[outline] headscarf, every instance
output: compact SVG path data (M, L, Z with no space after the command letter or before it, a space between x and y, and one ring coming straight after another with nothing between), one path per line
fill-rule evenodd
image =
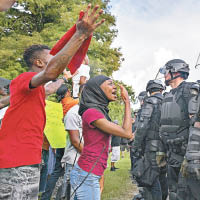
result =
M79 111L79 115L81 115L82 116L85 111L90 108L94 108L98 110L103 113L107 120L111 121L111 120L108 114L109 110L108 107L109 101L107 97L100 87L101 84L107 80L111 79L110 78L103 75L99 75L90 79L86 84L81 94L80 104Z

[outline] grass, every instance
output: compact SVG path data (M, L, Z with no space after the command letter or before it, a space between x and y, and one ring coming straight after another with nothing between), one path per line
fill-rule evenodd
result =
M134 193L137 189L137 187L131 183L130 174L129 172L130 168L130 161L129 152L125 152L125 157L120 159L115 165L115 166L120 168L113 172L114 171L110 171L110 160L109 158L108 163L109 165L104 174L105 179L104 188L102 195L102 200L132 200L134 195Z

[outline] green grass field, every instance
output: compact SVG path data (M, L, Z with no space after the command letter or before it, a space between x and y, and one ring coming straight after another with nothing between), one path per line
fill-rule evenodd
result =
M109 158L108 163L109 165L104 174L105 180L104 189L102 195L102 200L132 200L133 198L134 192L136 192L137 188L136 186L132 184L130 177L130 172L129 174L130 166L130 161L129 152L126 152L125 154L125 158L121 158L115 165L115 166L120 168L113 172L114 171L110 171L110 160Z

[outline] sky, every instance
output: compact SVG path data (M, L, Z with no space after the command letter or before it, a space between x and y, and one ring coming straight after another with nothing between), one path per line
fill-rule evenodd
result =
M160 67L164 66L167 61L177 58L185 60L190 66L191 71L190 72L189 81L195 81L200 79L200 69L194 69L200 50L200 0L111 0L111 12L116 18L116 27L118 30L118 35L115 39L112 45L114 47L122 47L121 51L125 60L122 64L120 70L113 74L113 78L122 81L127 84L132 85L137 95L140 91L145 90L148 80L154 79Z

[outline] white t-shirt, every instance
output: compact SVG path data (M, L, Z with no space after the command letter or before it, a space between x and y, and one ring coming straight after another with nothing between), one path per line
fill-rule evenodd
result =
M82 132L82 121L81 117L78 113L79 107L79 105L75 105L68 111L64 118L64 122L65 130L78 130L79 132L79 140L80 138L83 143ZM76 159L75 163L76 163L80 155L71 143L70 138L68 133L67 135L67 142L65 150L63 157L61 161L61 163L67 163L72 165L74 162L76 156ZM76 153L77 154L77 158L76 155Z
M8 106L1 109L0 110L0 128L1 126L1 122L8 108L8 107Z
M80 81L80 77L82 76L86 77L86 80L89 80L90 76L89 71L90 73L90 67L88 65L82 64L81 65L79 69L78 68L78 73L74 76L72 77L73 87L73 97L78 97L79 90L80 84L79 86Z
M4 116L6 111L8 108L9 107L5 107L1 109L0 110L0 120L3 119Z

